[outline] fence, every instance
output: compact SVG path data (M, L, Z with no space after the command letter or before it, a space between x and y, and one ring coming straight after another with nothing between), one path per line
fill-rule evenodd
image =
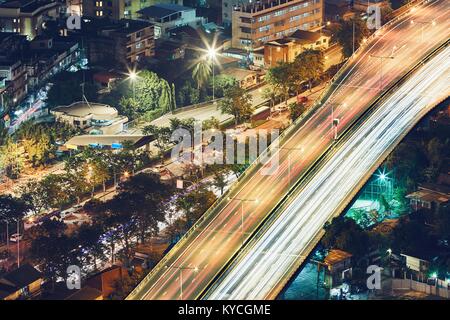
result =
M448 287L448 283L446 281L438 280L436 285L432 285L422 282L406 278L402 279L392 278L383 281L382 289L383 291L390 290L411 290L428 294L428 295L432 295L447 299L450 299L450 291Z

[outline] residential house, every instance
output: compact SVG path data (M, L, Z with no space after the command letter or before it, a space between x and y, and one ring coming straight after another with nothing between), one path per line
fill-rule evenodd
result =
M42 274L32 266L29 264L24 264L18 268L1 276L0 277L0 300L10 300L27 299L35 297L39 295L41 291L41 285L43 281Z
M264 44L264 64L266 68L274 67L281 62L293 62L296 56L308 49L319 50L323 50L328 49L331 38L328 32L321 31L314 32L302 30L298 30L287 37L280 39L268 42Z
M29 41L39 34L40 34L44 27L44 22L48 20L53 20L60 16L62 10L62 6L61 2L49 0L8 0L0 4L0 31L15 32L28 36Z

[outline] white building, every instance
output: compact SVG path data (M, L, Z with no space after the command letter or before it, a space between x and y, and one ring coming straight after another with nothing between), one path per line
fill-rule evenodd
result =
M182 26L189 26L195 28L199 27L206 23L206 19L202 17L197 17L195 8L186 7L176 4L157 4L142 9L136 12L139 14L139 19L148 21L154 24L154 35L155 39L162 38L168 38L170 30Z
M90 134L115 134L123 131L123 126L128 120L128 117L119 115L117 109L104 104L80 102L76 102L67 106L60 106L50 111L55 116L56 121L68 123L71 126L82 129Z

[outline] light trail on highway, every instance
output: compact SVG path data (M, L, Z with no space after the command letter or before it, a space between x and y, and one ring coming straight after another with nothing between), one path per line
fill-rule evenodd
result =
M207 297L211 299L264 299L273 294L273 289L278 287L278 282L290 277L295 270L294 266L300 257L307 256L306 248L321 230L323 225L347 205L361 185L376 168L383 157L387 156L387 151L435 105L447 97L450 93L449 79L450 75L450 48L449 46L418 71L384 102L378 107L374 113L359 126L333 154L332 158L328 160L300 190L282 212L273 217L270 227L250 241L248 247L219 281Z
M279 158L279 169L272 175L268 176L261 173L262 164L256 164L253 171L242 178L226 196L188 232L126 299L180 299L183 291L183 299L197 299L220 272L225 265L241 248L242 239L247 240L276 206L288 193L290 188L315 161L327 150L334 140L332 118L339 118L339 132L348 127L365 112L375 98L387 87L400 78L438 44L443 43L448 37L449 24L448 13L448 2L441 0L429 2L417 8L385 29L378 30L375 36L368 40L357 56L348 63L347 68L328 89L322 99L323 103L314 108L312 114L293 125L283 141L282 147L276 154ZM410 21L420 16L420 20L432 20L436 23L417 28ZM382 66L383 77L380 77L380 60L370 56L388 56L393 55L395 59L387 59ZM180 271L182 267L186 267L181 280ZM242 202L236 199L259 200ZM420 40L422 31L425 36Z

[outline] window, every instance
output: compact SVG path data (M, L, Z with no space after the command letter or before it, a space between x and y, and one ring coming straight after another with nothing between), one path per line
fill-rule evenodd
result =
M265 25L267 26L263 26L259 28L259 32L262 32L270 30L271 26L272 25Z
M100 11L96 11L96 16L100 16L99 17L103 16L103 11L99 10Z
M228 7L228 3L225 2L224 5L225 8Z
M101 1L96 1L96 7L102 7L103 6L103 2Z
M138 42L136 45L136 49L138 49L142 48L142 42Z

